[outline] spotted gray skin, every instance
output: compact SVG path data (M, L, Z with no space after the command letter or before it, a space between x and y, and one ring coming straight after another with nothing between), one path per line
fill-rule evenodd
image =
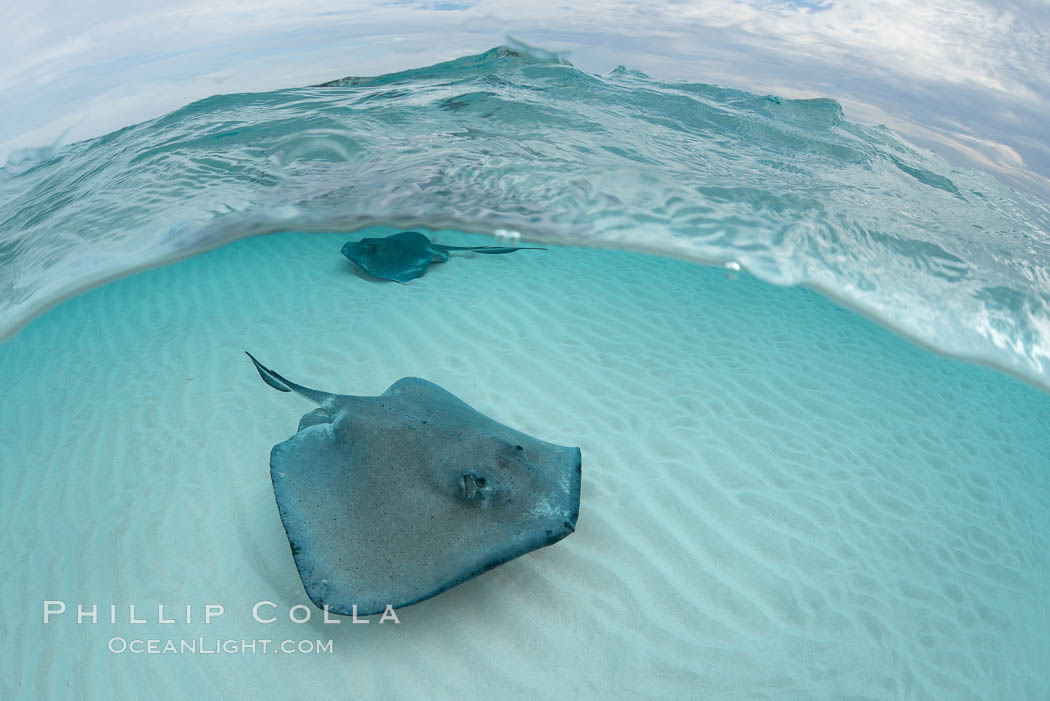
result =
M450 246L433 243L427 236L418 232L407 231L380 238L364 238L358 241L347 242L342 248L341 252L363 270L374 277L405 283L422 276L433 262L446 262L451 251L467 251L485 254L504 254L522 250L547 250L543 248L479 246Z
M276 500L303 585L313 603L334 613L368 615L426 600L507 561L560 540L575 531L579 510L581 475L581 450L547 443L494 421L438 386L420 378L404 377L375 398L333 394L298 386L265 367L249 354L262 379L277 390L295 392L320 406L303 416L296 434L271 450L270 468Z

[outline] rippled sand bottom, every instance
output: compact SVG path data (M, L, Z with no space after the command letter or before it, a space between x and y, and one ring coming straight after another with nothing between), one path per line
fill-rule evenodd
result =
M248 239L178 264L127 278L63 303L0 348L0 520L0 698L395 698L1038 699L1050 692L1050 397L1007 377L927 353L807 290L778 288L682 262L623 252L569 249L455 258L407 286L365 280L338 253L345 236L293 234ZM306 603L276 508L268 474L269 448L292 434L308 402L264 387L242 351L246 349L292 380L339 393L376 394L406 374L431 379L497 420L546 440L583 448L583 495L577 532L557 545L524 556L440 596L399 611L400 623L291 623L288 609ZM332 641L332 653L112 654L112 640L198 640L212 649L223 640ZM275 624L254 623L250 607L263 599L277 603ZM99 623L75 623L75 604L99 604ZM64 600L69 610L43 624L43 600ZM225 614L204 625L206 604L224 605ZM466 243L477 239L443 231L440 242ZM128 603L147 623L128 623ZM177 620L158 623L158 603ZM118 624L109 624L110 604L118 604Z

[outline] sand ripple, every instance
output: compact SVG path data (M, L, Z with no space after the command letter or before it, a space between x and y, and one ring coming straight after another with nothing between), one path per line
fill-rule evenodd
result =
M317 696L526 698L575 697L768 699L1029 699L1050 695L1045 653L1050 641L1050 472L1050 398L1013 380L926 353L806 290L777 288L681 262L619 252L566 249L454 260L408 286L367 282L337 254L343 237L287 234L249 240L89 292L50 311L1 348L3 453L0 457L0 617L0 698ZM375 394L403 375L424 375L504 423L554 442L581 445L585 460L579 531L561 544L531 554L401 613L401 625L252 623L251 603L268 598L286 608L306 601L274 506L267 465L270 446L292 434L307 403L264 388L240 352L247 347L291 379L342 393ZM333 655L112 655L105 646L114 637L334 639ZM41 623L42 599L102 605L135 603L153 614L146 625ZM156 624L156 604L181 607L223 603L228 612L213 624ZM444 243L471 239L445 233Z

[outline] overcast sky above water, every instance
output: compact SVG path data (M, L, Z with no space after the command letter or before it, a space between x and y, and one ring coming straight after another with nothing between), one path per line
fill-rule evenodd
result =
M156 0L88 3L11 0L0 12L0 163L18 149L87 138L162 114L207 95L300 86L350 75L371 75L420 66L489 49L511 37L544 49L562 52L580 69L602 74L621 64L662 79L704 82L787 97L829 97L840 101L851 119L889 125L914 143L935 149L955 164L983 166L1050 199L1050 0L953 1L729 0L671 2L580 0L570 5L560 0L449 0L434 2L292 2L272 0L160 2Z

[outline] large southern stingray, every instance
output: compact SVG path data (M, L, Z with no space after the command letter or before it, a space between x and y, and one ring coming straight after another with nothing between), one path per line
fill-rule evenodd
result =
M523 250L547 250L542 248L522 247L473 246L450 246L433 243L428 237L419 232L407 231L380 238L364 238L358 241L347 242L340 252L372 276L404 283L422 276L432 262L446 262L451 251L467 251L485 254L503 254Z
M392 384L382 395L371 397L333 394L303 387L266 368L248 354L263 380L276 390L294 392L320 405L302 417L297 434L271 449L270 468L275 497L303 585L313 603L337 613L367 615L425 600L514 558L556 542L573 532L578 518L581 477L581 450L550 444L493 421L437 385L411 376Z

